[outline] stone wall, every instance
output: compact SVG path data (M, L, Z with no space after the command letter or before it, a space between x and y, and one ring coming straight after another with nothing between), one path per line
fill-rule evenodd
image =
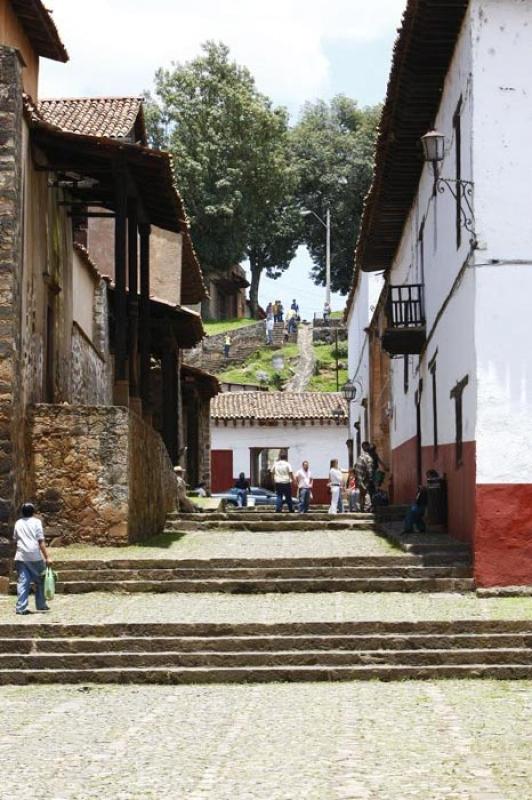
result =
M73 404L102 405L112 405L112 371L111 366L101 352L97 350L78 325L74 322L72 334L72 378L71 395Z
M177 493L176 479L168 452L160 435L135 414L129 413L129 514L128 535L129 541L140 541L163 531L167 514L176 508Z
M184 363L209 371L216 372L228 365L243 361L266 344L265 320L255 323L228 332L231 339L230 359L226 361L223 350L226 332L208 337L202 340L201 344L197 347L184 353Z
M21 295L20 286L22 266L21 224L22 214L22 168L21 164L22 142L22 66L16 49L1 46L0 51L0 301L0 536L9 536L16 508L25 493L24 446L24 422L22 409L19 400L21 393L20 352L21 346L20 339Z
M104 407L37 405L31 411L31 458L32 496L43 519L49 539L63 544L86 543L122 545L148 537L163 531L165 513L175 507L175 482L168 457L158 434L127 409L113 406Z

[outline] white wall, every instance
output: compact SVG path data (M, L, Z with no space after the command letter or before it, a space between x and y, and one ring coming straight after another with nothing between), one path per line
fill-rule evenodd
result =
M474 274L467 272L459 284L453 287L464 264L471 256L470 234L462 228L462 244L457 246L455 201L449 190L433 195L434 177L431 165L426 165L423 171L417 195L405 225L403 236L390 273L389 282L393 285L424 283L427 333L430 338L426 351L421 359L416 356L409 357L409 389L404 392L404 359L400 357L392 360L392 374L393 422L391 428L392 448L396 448L416 435L415 395L422 379L423 385L421 411L423 445L433 445L432 378L427 365L436 357L438 428L438 444L452 443L455 439L455 407L449 391L467 374L470 382L463 395L464 441L474 439L475 423L475 380L476 364L474 334ZM455 175L455 139L453 119L461 98L462 180L472 180L472 127L473 111L471 29L470 20L467 14L445 83L439 110L435 120L435 128L446 136L446 155L439 172L442 177L453 179Z
M287 448L289 460L294 469L298 469L303 460L308 460L315 478L328 478L331 458L339 458L340 466L347 467L346 430L344 425L308 425L302 426L290 425L268 426L216 425L212 424L211 428L212 442L212 450L233 450L233 472L235 477L242 471L248 476L250 472L250 448L256 447L271 448Z
M357 289L352 301L347 320L348 346L348 377L357 385L357 398L350 404L349 413L349 429L351 438L356 439L355 423L360 422L360 429L362 440L369 438L369 432L365 427L365 411L362 405L362 400L367 399L369 394L369 345L368 336L365 330L369 324L378 301L383 284L383 278L381 273L361 273Z
M474 78L475 82L474 135L475 202L477 227L481 247L476 254L476 312L475 333L478 368L477 483L532 483L532 361L530 343L532 339L531 305L532 289L532 236L530 188L532 172L532 4L513 0L474 0L472 13Z
M94 341L94 312L96 281L88 266L80 256L78 252L74 250L73 255L73 319L81 328L90 341Z

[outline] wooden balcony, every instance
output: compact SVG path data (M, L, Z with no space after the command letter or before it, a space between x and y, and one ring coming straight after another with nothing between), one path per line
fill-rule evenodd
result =
M408 355L421 353L426 340L426 327L424 305L423 284L410 284L401 286L390 286L387 303L387 327L382 338L383 349L391 355Z

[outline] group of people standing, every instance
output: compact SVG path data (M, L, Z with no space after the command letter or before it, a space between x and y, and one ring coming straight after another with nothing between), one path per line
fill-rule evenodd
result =
M330 461L329 484L331 493L330 514L342 513L344 509L344 503L343 492L347 493L348 508L349 512L372 510L378 505L386 505L388 501L387 495L382 489L385 477L386 466L380 457L375 446L366 441L361 444L361 451L353 468L349 471L346 480L344 471L338 467L338 461L335 459Z
M347 475L338 465L338 459L331 459L328 486L331 497L329 513L335 514L344 512L344 494L346 491L349 511L362 511L372 509L375 505L387 503L387 499L382 489L386 468L379 456L375 446L365 441L355 466ZM275 512L280 513L285 503L289 512L294 512L294 500L292 494L293 489L297 491L298 513L308 513L313 495L314 479L308 460L303 461L300 468L295 473L288 459L287 450L281 450L278 458L273 464L271 472L276 494ZM247 505L247 495L250 489L250 483L242 472L235 484L240 508Z
M268 303L266 310L266 342L269 346L273 344L273 335L275 323L285 323L285 339L291 334L297 332L297 326L300 321L299 306L295 298L285 316L283 304L278 300Z

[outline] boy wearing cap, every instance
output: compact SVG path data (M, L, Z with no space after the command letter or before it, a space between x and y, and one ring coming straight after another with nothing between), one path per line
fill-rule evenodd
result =
M35 601L37 611L49 611L44 594L44 579L45 567L49 565L50 561L45 542L43 527L41 521L34 516L34 506L30 503L25 503L22 507L22 516L15 524L13 539L16 544L15 565L18 577L17 582L17 593L16 614L23 615L31 614L28 608L29 595L31 584L35 584Z

